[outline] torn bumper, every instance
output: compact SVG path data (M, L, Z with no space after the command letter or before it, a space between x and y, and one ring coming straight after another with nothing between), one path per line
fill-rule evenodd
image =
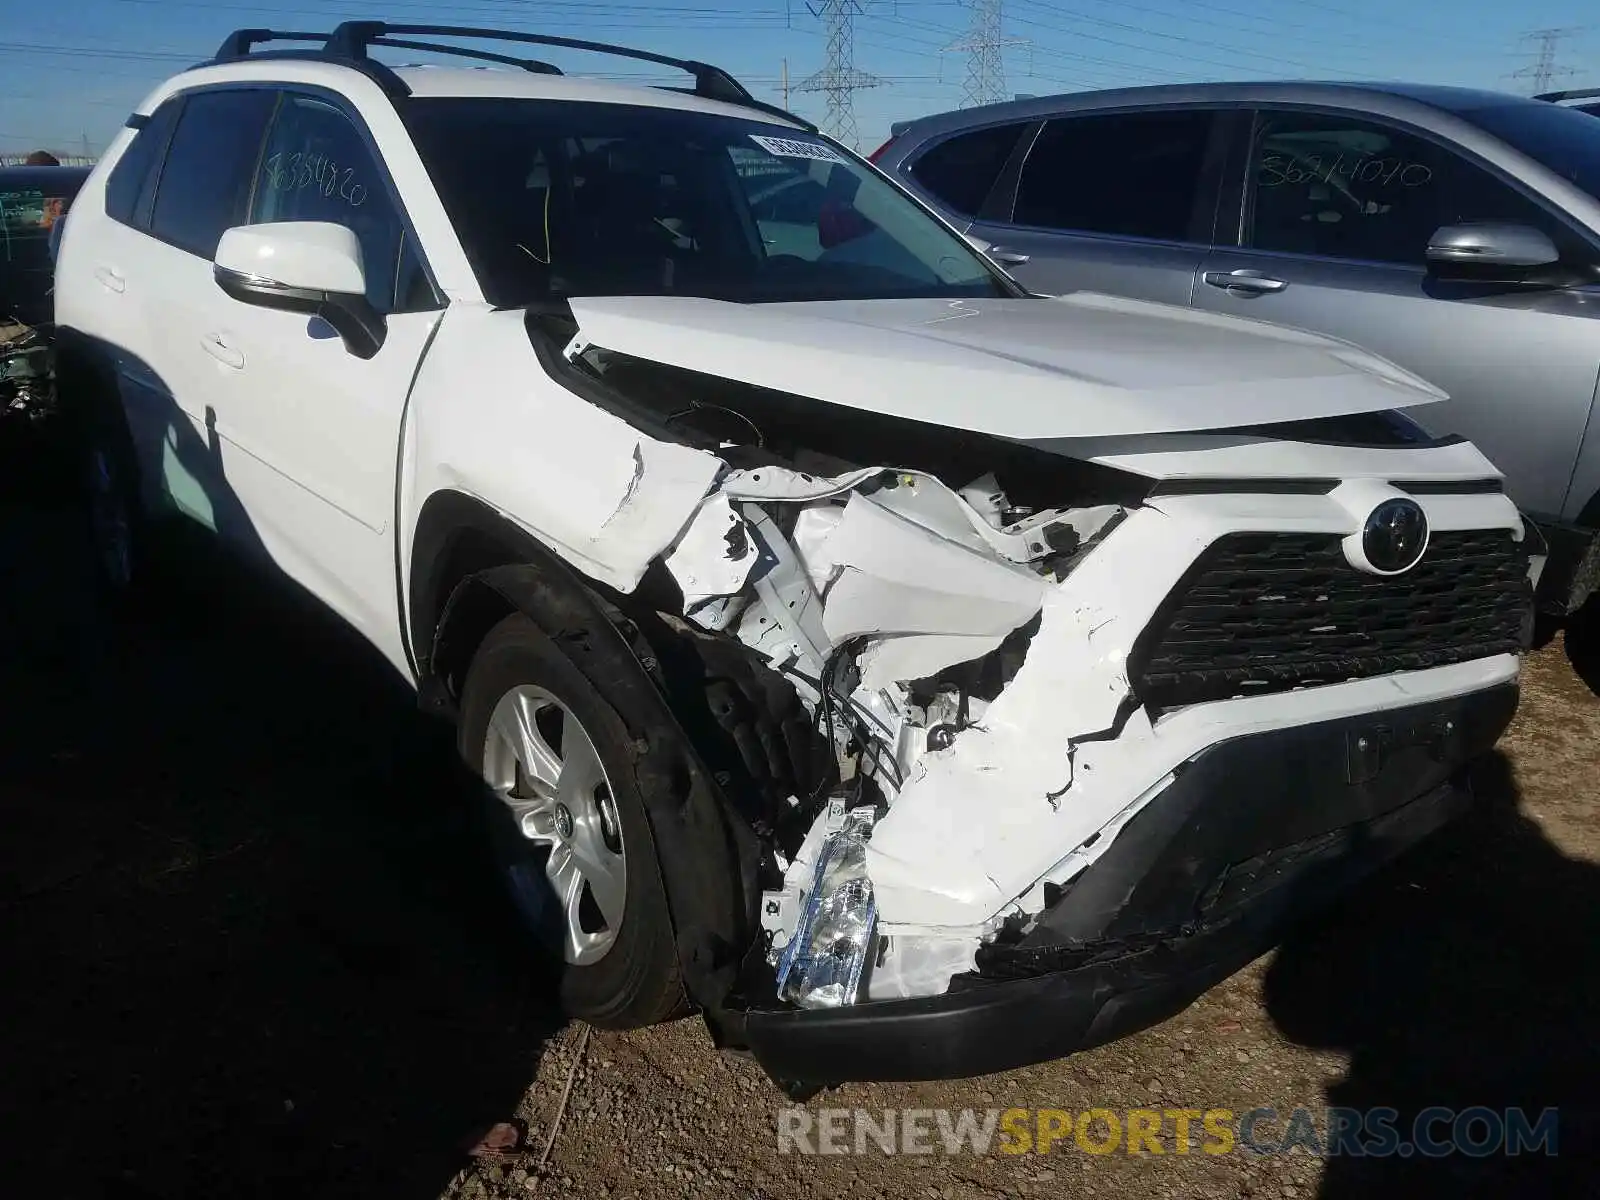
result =
M742 1039L775 1079L820 1083L965 1077L1043 1061L1119 1038L1164 1019L1274 945L1291 918L1326 901L1428 835L1465 807L1469 798L1463 770L1469 759L1490 749L1515 714L1517 687L1506 683L1448 700L1243 736L1211 746L1185 763L1172 783L1127 826L1114 845L1061 896L1020 943L985 948L977 974L959 977L945 995L817 1010L749 1011L743 1015Z

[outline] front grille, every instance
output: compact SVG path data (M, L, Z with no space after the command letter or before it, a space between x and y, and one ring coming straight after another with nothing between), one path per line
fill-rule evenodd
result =
M1163 604L1130 655L1130 678L1141 700L1157 709L1439 666L1520 649L1532 597L1524 548L1505 530L1434 532L1423 560L1406 574L1388 579L1359 571L1346 563L1338 534L1244 533L1229 535L1212 544Z

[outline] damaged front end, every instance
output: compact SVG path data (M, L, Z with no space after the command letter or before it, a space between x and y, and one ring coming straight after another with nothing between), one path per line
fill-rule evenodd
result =
M684 595L684 617L704 630L736 637L788 681L808 708L839 766L831 786L810 796L793 796L773 823L773 863L783 877L763 898L762 919L779 996L803 1007L842 1005L857 999L939 994L953 975L971 969L977 948L999 925L991 912L968 928L947 929L938 892L954 888L956 902L983 905L968 880L915 878L895 886L880 929L873 881L874 823L891 814L905 788L918 786L929 756L992 755L996 747L967 739L984 731L986 712L1021 667L1051 591L1128 513L1117 502L1035 511L1014 506L991 474L954 490L932 475L903 468L864 468L831 478L772 466L729 472L663 561ZM1071 745L1042 750L1007 746L987 768L1018 779L1024 757L1054 779L1042 792L1049 804L1071 783ZM813 971L831 953L845 961Z
M706 1014L724 1043L751 1048L778 1079L917 1078L971 1074L1061 1055L1166 1015L1267 947L1294 881L1327 890L1420 837L1459 805L1462 764L1491 746L1510 718L1529 577L1520 519L1476 450L1370 414L1345 415L1313 430L1282 425L1187 433L1172 417L1158 433L1026 436L944 426L777 389L771 367L723 376L597 345L566 320L528 319L546 370L647 437L611 526L669 517L640 511L661 445L696 450L716 464L709 485L647 572L639 596L670 633L760 707L790 716L743 722L710 688L710 725L755 783L708 760L759 845L759 929L736 980ZM1347 552L1372 510L1412 488L1437 548L1412 577L1362 574ZM1469 622L1444 613L1439 597L1476 596ZM1368 763L1350 747L1382 746ZM828 382L813 364L810 391Z
M764 843L759 964L743 985L749 1001L812 1008L943 993L952 976L972 970L979 947L1015 915L990 895L1000 887L979 857L958 874L923 870L920 851L892 835L905 789L925 788L925 760L973 757L973 769L997 775L991 787L1017 794L1037 778L1040 806L1053 813L1072 777L1072 744L1023 747L1014 731L986 729L986 714L1024 664L1053 594L1127 517L1151 487L1149 480L1003 440L845 409L819 423L817 406L799 397L644 360L574 340L562 356L571 369L639 408L628 415L641 427L659 422L679 442L715 453L726 466L658 562L674 586L676 611L659 614L685 638L739 649L802 704L824 763L820 771L793 773L800 790L752 800L745 815ZM1096 733L1112 726L1127 685L1107 680L1103 703L1084 704ZM793 731L741 731L740 755L760 758ZM859 465L846 456L869 448L900 453L898 465ZM972 813L963 812L955 838L972 835ZM1009 901L1040 877L1041 867L1003 898Z

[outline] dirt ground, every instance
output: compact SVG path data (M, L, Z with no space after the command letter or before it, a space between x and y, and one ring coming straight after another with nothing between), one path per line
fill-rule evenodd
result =
M623 1036L564 1027L547 1003L548 983L527 962L463 814L441 800L456 789L448 732L424 718L385 666L327 619L279 590L194 559L143 624L120 628L95 606L78 518L56 462L29 445L0 445L0 919L5 951L0 1030L0 1195L19 1199L368 1196L418 1200L520 1197L1321 1197L1590 1195L1600 1141L1600 812L1600 705L1558 640L1529 658L1518 722L1479 774L1476 811L1175 1019L1129 1040L1056 1063L962 1083L845 1087L808 1101L813 1108L1291 1108L1560 1107L1559 1155L1418 1160L1198 1154L1088 1155L1069 1145L1048 1156L812 1157L778 1154L776 1125L784 1100L751 1062L716 1053L696 1020ZM466 1153L486 1128L519 1122L524 1153L489 1163ZM540 1163L557 1111L564 1112L547 1160Z

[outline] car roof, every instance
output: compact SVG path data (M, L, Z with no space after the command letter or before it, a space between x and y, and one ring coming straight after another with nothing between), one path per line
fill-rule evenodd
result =
M800 128L800 124L760 110L671 89L577 75L551 75L511 69L410 66L395 69L415 97L476 97L569 100L602 103L643 105L737 116Z
M804 124L762 109L701 97L677 90L576 75L545 74L515 69L412 65L392 68L414 98L483 98L560 100L645 106L737 117L749 121L802 129ZM320 85L337 92L347 90L352 80L368 78L354 67L335 61L318 61L311 57L281 57L258 55L229 62L203 64L168 79L140 105L140 112L152 112L154 105L179 90L233 81Z
M1485 89L1404 83L1373 83L1342 81L1262 81L1168 84L1041 96L931 115L906 123L901 136L917 136L1000 121L1038 119L1057 112L1177 104L1241 104L1274 103L1328 104L1397 113L1424 107L1455 114L1489 106L1542 103L1534 99Z
M82 185L90 172L89 166L0 166L0 189L39 191L52 195L75 193Z

